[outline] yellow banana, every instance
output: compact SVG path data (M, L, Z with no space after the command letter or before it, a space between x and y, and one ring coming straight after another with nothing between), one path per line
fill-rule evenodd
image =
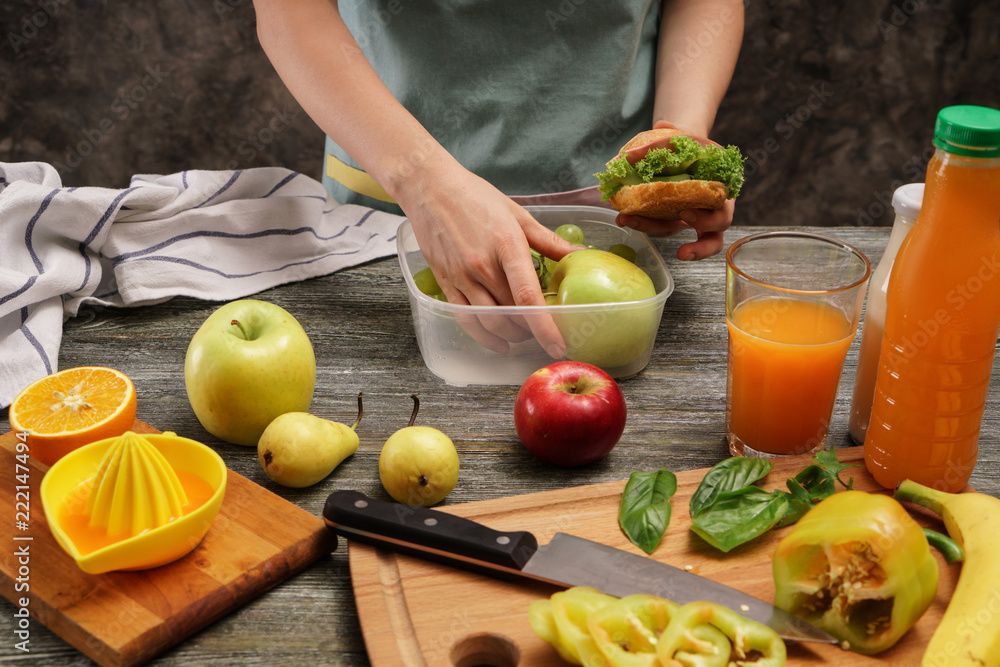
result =
M1000 499L985 494L973 493L952 494L936 490L906 479L894 493L897 499L922 505L940 515L950 536L964 548L965 556L958 583L944 615L924 653L921 667L1000 667Z

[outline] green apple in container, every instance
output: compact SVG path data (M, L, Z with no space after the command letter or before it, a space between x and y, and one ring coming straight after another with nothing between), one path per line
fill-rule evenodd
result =
M208 432L229 443L256 447L265 429L276 417L289 412L308 412L315 386L316 364L311 342L300 324L289 312L275 304L253 299L244 299L224 304L207 318L192 338L186 353L184 370L187 395L197 418Z
M555 313L553 317L566 343L566 358L605 368L615 368L627 365L642 355L654 340L659 322L659 311L653 304L633 307L594 309L582 313L574 312ZM631 261L611 252L595 249L583 249L571 252L558 262L547 284L546 302L551 305L615 303L648 299L656 295L656 289L647 273Z

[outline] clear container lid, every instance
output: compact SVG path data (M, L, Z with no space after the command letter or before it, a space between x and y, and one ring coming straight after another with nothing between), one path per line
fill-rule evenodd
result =
M940 110L935 124L934 145L950 153L963 156L989 158L1000 157L1000 110L981 106L959 105L944 108Z

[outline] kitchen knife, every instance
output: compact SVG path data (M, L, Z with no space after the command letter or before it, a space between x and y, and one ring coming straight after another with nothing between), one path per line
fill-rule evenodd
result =
M329 495L323 510L324 523L336 534L370 544L506 578L515 576L563 586L590 586L617 598L632 594L650 594L666 598L679 604L699 600L718 603L772 628L785 640L838 643L835 638L793 615L758 599L716 582L650 558L563 533L556 533L548 544L539 546L535 537L527 531L500 532L466 518L435 510L376 500L356 491L336 491Z

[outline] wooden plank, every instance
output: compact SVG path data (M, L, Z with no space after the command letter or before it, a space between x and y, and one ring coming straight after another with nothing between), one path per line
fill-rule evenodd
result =
M0 539L5 544L28 547L27 574L18 571L21 565L12 548L0 557L0 592L20 610L20 599L27 597L30 614L97 663L111 667L141 665L333 551L337 543L320 518L305 511L233 471L228 472L226 493L220 512L200 545L185 557L161 567L137 572L113 572L101 575L84 574L54 540L41 506L39 487L47 466L29 458L30 521L27 530L14 529L15 485L13 474L0 483L0 498L5 514ZM0 437L0 469L15 470L16 434L9 432ZM153 428L137 420L134 430L141 433L157 433Z
M349 547L351 575L368 654L373 665L461 665L460 657L475 650L488 652L496 664L506 664L501 655L505 650L520 656L520 665L564 665L555 651L536 636L528 623L528 605L556 590L546 585L503 581L352 542ZM629 543L617 524L617 513L624 480L442 507L442 511L469 517L500 530L530 530L544 544L557 532L567 532L639 554L644 553ZM679 567L691 567L693 572L768 601L774 600L771 560L777 543L790 528L774 531L725 555L711 547L690 531L689 500L707 470L703 469L678 473L678 491L672 502L673 514L667 533L652 558ZM937 554L941 575L936 599L921 619L896 646L878 656L863 656L832 645L812 644L789 645L789 665L834 664L848 666L917 664L954 591L961 565L949 565ZM864 467L861 448L839 449L840 460L861 464L847 472L857 489L883 493ZM808 464L808 456L780 459L762 485L768 488L784 487L784 481ZM942 522L924 511L913 512L921 524L943 530Z

